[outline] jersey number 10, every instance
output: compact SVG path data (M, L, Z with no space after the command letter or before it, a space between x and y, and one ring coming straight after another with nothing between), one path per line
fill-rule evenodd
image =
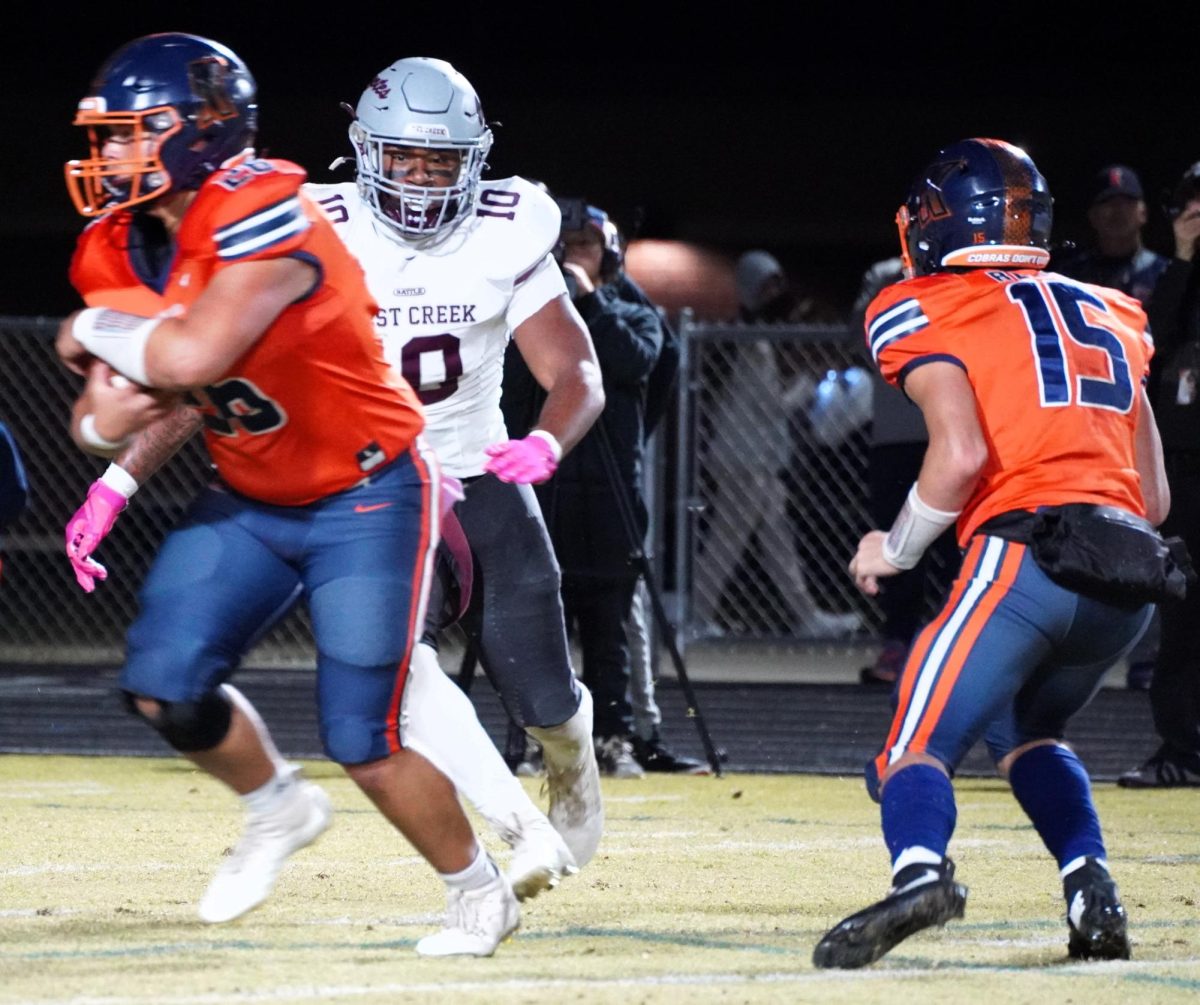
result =
M1102 314L1109 313L1108 306L1098 297L1075 284L1024 280L1013 283L1007 289L1008 297L1020 306L1031 334L1033 351L1037 362L1041 407L1061 407L1074 404L1126 413L1134 401L1134 386L1123 344L1113 332L1088 322L1083 310L1085 304ZM1111 379L1076 375L1073 382L1069 364L1071 343L1103 351L1109 357Z

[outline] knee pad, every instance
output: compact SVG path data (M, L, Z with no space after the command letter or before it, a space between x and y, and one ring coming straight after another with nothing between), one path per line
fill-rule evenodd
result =
M351 766L373 762L387 757L390 753L385 736L373 732L371 721L355 717L341 717L329 722L322 721L320 728L321 741L326 754L331 760L340 765Z
M229 700L220 690L209 692L192 702L172 702L154 699L159 709L154 715L147 715L138 708L136 701L140 696L129 691L122 692L126 705L131 712L149 723L171 747L182 753L202 752L218 746L229 732L233 707Z

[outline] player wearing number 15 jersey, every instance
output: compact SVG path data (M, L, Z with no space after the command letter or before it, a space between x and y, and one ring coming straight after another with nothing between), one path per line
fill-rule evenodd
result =
M1140 303L1118 291L1085 285L1056 274L1030 270L975 269L965 273L940 272L887 287L870 306L866 319L870 350L885 380L900 387L911 370L937 357L960 368L970 380L990 449L986 464L958 520L959 543L965 548L978 527L990 518L1011 510L1074 502L1114 505L1144 517L1145 511L1133 454L1132 432L1139 413L1135 407L1140 387L1147 378L1152 345Z
M915 565L925 548L955 521L965 561L943 609L915 640L899 685L897 709L883 751L868 766L868 787L881 800L883 833L893 864L889 895L831 928L813 952L816 966L854 968L873 962L910 934L963 915L966 893L945 853L957 819L951 777L970 748L981 738L1060 870L1067 909L1070 956L1085 958L1129 957L1125 913L1107 868L1105 847L1084 766L1062 739L1067 720L1087 703L1105 671L1137 641L1167 580L1180 584L1154 526L1164 518L1169 501L1155 424L1143 386L1152 350L1141 308L1125 295L1041 272L1047 261L1052 202L1044 180L1026 153L1002 141L972 138L943 149L919 176L897 218L908 279L882 292L867 309L866 338L883 376L920 406L931 437L918 478L889 532L872 531L863 538L849 568L862 592L876 594L883 578Z

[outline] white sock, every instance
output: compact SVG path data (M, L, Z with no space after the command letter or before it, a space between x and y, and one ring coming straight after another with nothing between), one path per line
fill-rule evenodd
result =
M592 728L593 719L591 694L582 683L577 683L581 696L580 705L574 714L562 724L552 727L531 727L526 731L542 746L544 762L557 767L576 766L593 745Z
M938 865L943 861L943 856L932 850L923 846L911 846L903 850L897 858L893 866L893 877L904 868L913 864L919 864Z
M263 720L252 704L240 691L230 684L221 684L221 690L231 703L235 707L243 714L252 725L265 752L275 767L277 774L289 771L292 767L282 756L275 745Z
M270 813L289 801L295 789L295 774L289 769L282 772L277 770L271 779L262 786L248 793L241 795L240 798L248 813L255 815Z
M517 822L544 818L502 758L495 744L480 723L469 699L441 668L432 649L422 644L414 648L401 714L401 740L404 746L422 755L449 778L459 792L507 843L512 843Z
M441 878L449 888L465 891L469 890L478 889L489 884L498 877L499 873L495 864L483 848L477 844L477 853L472 863L460 872L449 874L439 874Z
M1087 856L1079 856L1069 862L1060 869L1060 878L1064 879L1069 875L1086 864ZM1103 859L1096 858L1095 861L1104 868L1106 872L1108 871L1107 862Z

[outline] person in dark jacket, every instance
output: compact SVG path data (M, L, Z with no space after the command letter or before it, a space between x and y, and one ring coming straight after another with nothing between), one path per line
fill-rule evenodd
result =
M1199 161L1187 170L1177 185L1169 205L1175 240L1174 257L1159 279L1146 307L1156 351L1151 370L1153 400L1171 495L1170 512L1162 527L1163 534L1183 537L1194 563L1200 555L1200 318L1200 270L1196 266L1200 227L1200 165ZM1161 637L1149 694L1160 746L1146 762L1120 776L1117 784L1131 788L1200 787L1200 586L1192 584L1183 600L1165 603L1160 607Z
M643 540L648 527L648 514L642 489L642 464L645 435L647 385L664 346L662 319L653 305L623 298L617 281L621 273L620 237L615 225L603 211L588 205L576 229L563 229L560 261L576 307L591 333L603 379L606 405L595 426L563 461L550 481L535 487L562 572L562 594L567 625L580 644L583 679L594 698L594 732L601 772L614 777L639 777L643 772L632 751L632 714L629 695L630 657L626 626L641 570L631 561L635 541ZM502 404L510 437L519 435L538 394L512 353L507 357Z

